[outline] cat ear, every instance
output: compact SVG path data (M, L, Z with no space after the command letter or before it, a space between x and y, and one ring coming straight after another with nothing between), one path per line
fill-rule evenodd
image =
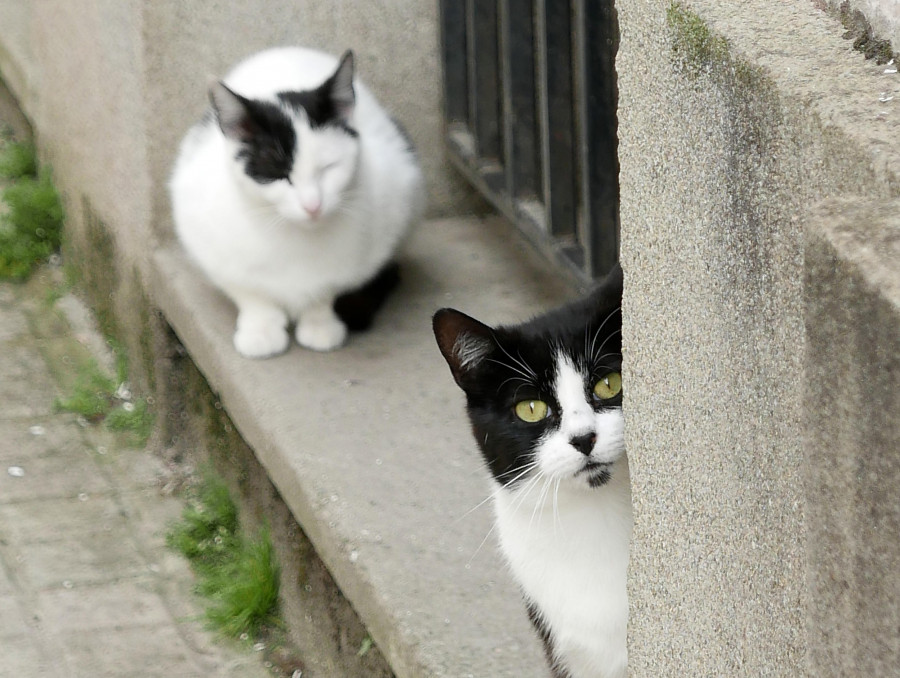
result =
M210 87L209 95L219 126L225 137L240 142L245 142L251 139L258 130L258 127L251 117L247 106L248 100L234 92L221 82L217 82Z
M323 85L335 108L338 117L346 122L352 113L355 103L355 92L353 87L354 65L354 56L352 50L347 50L342 56L336 71Z
M446 308L438 311L433 318L433 330L440 350L448 364L455 380L460 387L465 389L466 376L476 369L493 350L495 346L492 329L480 322L456 310Z

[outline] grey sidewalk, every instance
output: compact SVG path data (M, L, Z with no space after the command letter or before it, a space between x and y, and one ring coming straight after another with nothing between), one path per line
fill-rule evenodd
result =
M123 447L121 438L79 422L74 415L54 412L53 401L61 395L53 367L66 366L83 347L54 311L22 286L0 283L0 678L34 678L54 675L63 678L191 678L195 677L262 678L269 675L259 654L226 645L201 627L199 602L191 596L192 576L183 560L164 546L165 526L180 514L181 500L161 495L157 479L162 465L151 452Z

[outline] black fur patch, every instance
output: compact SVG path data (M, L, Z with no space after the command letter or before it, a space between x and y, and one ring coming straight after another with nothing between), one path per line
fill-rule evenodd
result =
M542 641L546 658L552 674L552 678L570 678L569 672L559 666L554 657L554 650L552 638L548 628L541 617L538 608L530 600L526 599L526 605L529 618Z
M358 137L358 132L347 124L340 115L330 93L330 88L325 88L329 83L311 91L285 92L278 93L278 98L296 111L305 111L311 128L316 129L327 127L334 127L342 130L353 137Z
M349 330L357 332L367 330L372 324L376 313L399 283L400 279L399 266L396 262L390 262L379 271L376 276L359 288L343 294L338 297L334 304L334 311Z
M292 169L297 141L293 125L289 117L276 104L255 100L244 100L246 115L244 122L245 129L237 159L244 162L246 174L259 183L267 183L288 178Z

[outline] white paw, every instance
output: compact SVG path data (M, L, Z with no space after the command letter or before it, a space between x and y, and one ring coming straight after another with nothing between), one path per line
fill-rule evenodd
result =
M326 320L320 319L314 320L300 321L296 330L296 340L300 345L313 350L322 351L328 351L338 348L345 342L347 335L346 326L336 318L330 318Z
M283 326L276 324L257 325L252 323L249 327L239 327L235 333L233 339L236 350L244 357L257 359L270 357L282 353L287 350L290 341L289 334Z

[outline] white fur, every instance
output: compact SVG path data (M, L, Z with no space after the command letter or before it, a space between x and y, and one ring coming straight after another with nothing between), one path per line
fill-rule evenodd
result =
M568 359L560 356L556 382L557 400L562 408L560 428L542 441L537 452L538 472L512 489L497 488L495 506L501 549L526 596L537 606L552 636L557 661L574 678L625 678L627 670L626 638L628 613L626 581L632 520L629 472L623 444L623 420L621 409L595 412L584 396L583 377ZM610 464L611 480L598 488L590 488L584 474L575 475L584 466L585 456L569 443L570 439L592 431L598 437L589 459Z
M170 184L176 233L189 255L217 286L236 303L238 311L234 341L236 349L247 357L264 357L285 351L289 343L287 323L297 321L295 336L300 344L318 350L331 350L344 342L347 330L331 309L336 295L364 284L393 256L411 225L420 218L424 207L424 185L419 165L401 134L364 85L354 80L356 102L348 124L359 133L358 139L330 127L312 130L303 115L294 116L298 148L290 180L259 184L246 176L234 158L238 145L224 136L216 123L198 123L184 138ZM330 55L304 48L276 48L259 53L240 63L223 81L243 97L277 102L276 92L315 89L334 73L339 61Z

